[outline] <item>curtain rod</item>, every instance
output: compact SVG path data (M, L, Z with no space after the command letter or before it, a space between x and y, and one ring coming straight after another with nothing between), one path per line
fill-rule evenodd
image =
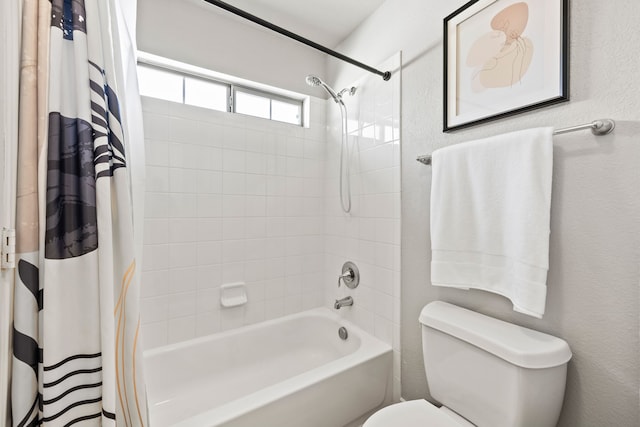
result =
M383 77L383 80L388 81L391 77L391 72L387 71L383 72L353 59L326 47L285 29L236 7L219 0L203 0L206 2L267 28L280 34L295 40L306 45L321 51L329 55Z
M599 119L590 123L554 130L553 135L557 135L581 130L590 129L593 134L597 136L605 135L611 133L615 127L615 121L611 119ZM421 155L416 158L417 161L426 165L432 165L432 155Z

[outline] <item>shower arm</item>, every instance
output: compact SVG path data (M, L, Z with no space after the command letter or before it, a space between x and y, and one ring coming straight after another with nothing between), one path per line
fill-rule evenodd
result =
M327 54L377 75L382 76L383 80L388 81L391 77L391 72L387 71L383 72L344 55L292 32L267 21L229 4L219 0L203 0L206 2L246 19L299 42L323 52Z

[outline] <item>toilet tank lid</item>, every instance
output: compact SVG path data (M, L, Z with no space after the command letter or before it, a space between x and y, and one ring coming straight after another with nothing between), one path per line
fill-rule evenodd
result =
M441 301L435 301L426 305L421 311L419 319L422 324L467 342L509 362L520 367L535 369L548 368L564 364L570 360L572 356L569 346L565 341L559 338L500 320Z

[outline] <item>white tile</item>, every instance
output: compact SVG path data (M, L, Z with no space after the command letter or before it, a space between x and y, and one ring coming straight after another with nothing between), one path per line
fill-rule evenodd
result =
M195 316L187 316L178 318L170 319L168 323L168 343L175 343L187 340L195 337L196 323Z
M307 310L322 306L323 294L320 290L308 293L303 293L302 298L302 309Z
M220 302L220 288L208 288L198 290L197 297L197 312L200 313L208 312L219 311L221 307Z
M244 218L224 218L222 224L222 238L225 240L237 240L245 238L246 230L246 223Z
M197 288L200 289L216 288L222 285L222 266L223 265L219 264L212 265L198 266L197 273Z
M141 279L142 287L141 298L148 298L166 295L168 292L169 279L168 281L168 270L155 270L153 271L148 271L142 272L142 281Z
M193 242L197 241L199 232L198 227L198 220L194 218L171 218L168 222L169 243L178 243Z
M145 190L151 192L165 192L169 191L169 175L167 167L155 166L146 166L145 170L146 176L146 186Z
M196 292L190 292L188 293L179 293L171 295L169 299L169 319L180 317L188 316L194 314L196 310L197 296Z
M267 219L264 217L248 217L244 220L245 222L245 229L246 233L245 235L247 239L257 239L266 237L267 232L266 231L267 223Z
M192 169L176 168L169 168L168 178L169 182L169 191L173 193L195 193L197 188L195 184L197 181L197 171Z
M164 270L168 268L169 264L169 244L161 244L159 245L144 245L143 248L144 254L142 271Z
M216 264L220 264L223 259L222 247L222 242L218 241L211 241L207 242L197 242L197 264L200 266Z
M168 321L159 321L161 322L147 323L142 323L142 340L145 350L147 350L158 347L166 345L168 341Z
M289 157L293 157L302 158L304 151L304 140L300 138L292 137L288 137L286 140L286 155Z
M243 260L257 260L264 259L265 255L266 245L266 241L263 239L252 239L250 240L245 240L244 251L244 255Z
M196 195L194 194L171 193L169 196L169 218L192 218L196 216Z
M227 217L241 217L245 216L245 196L235 195L224 195L222 198L222 216Z
M198 218L197 222L198 232L198 241L207 241L222 240L222 219L218 218Z
M200 132L201 138L199 141L200 144L215 147L222 147L224 138L224 126L214 123L200 121L198 124Z
M197 288L197 284L198 272L197 267L189 267L187 268L176 268L170 270L167 278L168 282L168 289L170 293L182 293L195 291Z
M305 175L304 167L304 163L303 159L294 157L287 157L286 162L286 177L304 177Z
M169 117L169 139L172 141L195 144L200 138L199 128L197 121L176 117Z
M222 284L240 282L244 282L244 262L230 262L222 265Z
M169 195L166 193L157 193L145 192L145 210L144 212L145 218L167 218L169 215Z
M223 152L223 171L228 172L245 172L245 151L232 150L224 149Z
M251 152L247 152L245 155L246 168L246 172L252 174L266 174L266 159L264 154Z
M149 166L169 166L169 155L168 142L159 140L145 139L145 164Z
M196 260L196 243L173 243L169 245L169 264L170 268L180 268L193 266L197 265Z
M198 169L204 170L217 171L221 171L223 163L222 149L219 148L202 146L198 148L198 159L196 164Z
M222 175L223 190L223 194L234 195L241 195L245 194L246 190L246 181L247 175L243 173L224 172Z
M257 130L247 129L245 135L245 147L246 151L251 152L259 153L263 152L265 143L264 142L264 138L265 132L259 131Z
M397 220L396 222L394 219L383 218L373 220L371 221L375 221L375 232L373 235L376 242L393 244Z
M223 241L222 250L222 263L230 263L241 262L245 260L245 240L233 240L231 241Z
M144 244L159 244L168 243L168 220L165 218L146 218L144 221L144 233L143 240Z
M304 176L308 178L319 178L323 177L324 168L324 164L321 160L313 159L304 159L303 162L304 172Z
M169 127L168 123L167 116L158 114L143 112L143 122L144 132L145 138L157 140L168 140L169 132Z
M394 268L395 254L395 246L390 244L380 243L375 243L375 264L383 268L392 269Z
M245 193L248 195L267 195L267 176L258 174L247 174L246 177L246 186Z
M161 296L149 298L142 298L140 302L141 319L143 324L155 322L164 321L168 319L168 297L166 296Z
M266 215L266 196L246 196L246 217L260 217Z
M383 317L391 322L393 321L394 301L392 296L384 293L374 291L374 310L376 314Z
M232 149L237 150L245 150L245 130L241 128L231 127L227 126L224 130L224 134L223 147Z
M196 317L196 336L204 336L216 333L220 331L220 311L211 311L213 312L198 313Z
M235 307L233 308L225 308L220 311L220 329L224 331L237 328L243 326L244 322L244 314L245 310L244 307Z
M252 282L263 282L266 278L266 262L263 258L258 260L248 261L245 264L245 276L244 278L247 283Z
M203 194L222 194L222 173L218 171L198 170L196 180L196 189L198 193Z
M261 322L265 320L265 306L264 301L257 302L253 301L248 304L245 309L243 324L248 325L253 324Z
M272 299L265 301L265 319L268 320L278 318L284 316L284 301L281 297L280 299Z
M141 96L141 105L143 113L150 113L164 115L169 115L169 105L168 101L156 98L145 96Z
M266 200L266 216L271 217L284 217L286 214L286 204L287 198L279 196L268 196Z
M196 169L198 166L198 162L200 157L201 146L179 142L171 142L169 145L169 166L172 167L192 169Z
M265 242L265 258L270 259L284 257L286 253L286 240L283 238L275 238L267 238ZM276 277L271 275L270 277Z
M375 316L374 332L375 336L384 342L390 345L393 345L393 324L387 319L380 316Z
M287 178L279 176L268 176L266 180L267 184L266 194L270 196L285 196L287 189Z
M323 159L326 154L326 144L323 142L311 140L304 140L304 157L308 159Z
M213 194L197 194L197 218L209 218L218 217L222 216L222 196Z

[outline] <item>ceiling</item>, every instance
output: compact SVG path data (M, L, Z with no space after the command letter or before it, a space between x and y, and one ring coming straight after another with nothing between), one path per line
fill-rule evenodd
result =
M224 0L229 4L318 43L322 44L330 48L334 48L352 32L355 28L378 8L386 0Z

